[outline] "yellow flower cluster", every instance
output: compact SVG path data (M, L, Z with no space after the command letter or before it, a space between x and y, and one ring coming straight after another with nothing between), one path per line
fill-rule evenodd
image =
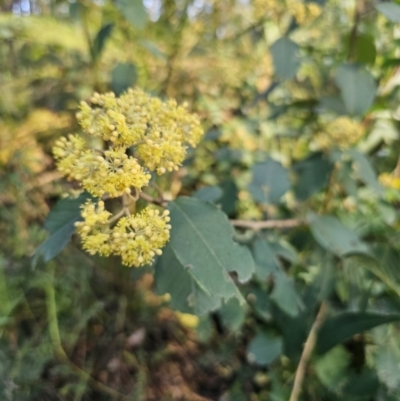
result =
M114 227L111 227L111 213L105 210L105 206L103 201L99 201L96 206L90 199L82 207L82 216L84 220L75 224L82 240L83 248L93 255L97 253L103 256L117 255L121 256L123 264L130 266L139 266L151 263L156 255L162 255L161 249L169 239L170 229L171 229L169 211L165 210L161 215L153 206L148 206L139 213L135 215L126 216L121 218Z
M198 118L194 115L187 112L185 106L178 106L175 100L168 100L164 102L157 98L150 96L140 89L130 89L118 98L112 93L107 93L103 95L95 94L90 101L98 107L91 107L84 101L81 105L81 111L78 115L78 119L81 125L89 134L99 136L115 145L126 148L134 147L138 157L149 170L162 174L168 171L177 170L184 159L186 152L186 143L194 147L198 144L203 134Z
M306 2L299 0L288 0L284 1L274 0L254 0L254 9L256 18L259 18L263 16L269 16L273 19L277 19L281 18L282 14L287 13L295 18L297 23L302 26L310 23L320 15L322 11L321 7L317 4L312 2Z
M379 180L380 182L384 187L396 189L400 189L400 177L397 177L392 174L388 173L383 173L379 175Z
M92 149L85 149L86 143L81 137L70 135L69 140L63 138L57 142L53 150L55 158L58 159L58 168L63 174L69 178L81 181L83 187L94 196L101 197L107 192L111 198L120 196L124 193L130 193L130 188L134 187L139 189L148 184L151 177L152 176L141 167L136 158L125 155L126 149L121 147L117 148L111 148L103 152L99 152Z
M320 15L322 11L321 7L315 3L305 3L301 1L293 0L287 0L287 6L290 12L294 17L299 25L306 25L310 23Z
M126 202L127 198L136 201L139 191L150 182L152 170L160 174L176 170L185 158L187 145L196 146L203 135L199 120L196 116L189 113L184 106L178 106L174 100L161 101L148 95L140 89L130 89L118 98L112 93L94 94L90 104L82 102L77 118L84 132L90 136L97 136L109 146L106 150L91 149L80 135L71 135L58 141L52 149L59 169L67 178L79 181L84 189L94 196L100 198L106 195L111 198L123 196L123 207L120 213L114 216L106 210L102 199L96 205L91 201L86 202L82 209L83 221L76 223L77 231L81 236L83 248L93 255L98 253L103 256L119 255L124 265L137 266L151 263L156 255L162 255L162 248L168 240L171 227L169 214L166 210L161 214L152 206L147 207L137 214L131 216Z
M184 106L178 106L174 100L163 101L150 96L140 89L130 89L118 98L112 93L94 94L91 100L92 106L85 102L81 103L80 111L77 115L78 120L85 133L98 137L111 143L109 150L103 151L88 149L85 140L79 136L72 135L57 142L53 150L60 171L70 179L77 179L86 190L95 196L100 197L106 193L111 197L121 196L125 192L130 193L131 186L140 189L148 184L151 177L148 171L155 171L159 174L176 170L183 161L186 154L186 144L196 147L203 134L198 117L189 113ZM126 152L129 147L133 156L127 157Z
M358 122L344 116L336 119L331 122L325 127L325 131L317 135L316 140L317 146L321 149L327 150L336 147L343 149L349 148L360 140L364 134L363 126Z

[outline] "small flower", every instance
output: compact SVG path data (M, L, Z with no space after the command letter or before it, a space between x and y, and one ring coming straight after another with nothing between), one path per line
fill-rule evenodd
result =
M112 240L112 252L121 256L123 264L130 266L138 266L151 263L154 259L155 255L162 255L162 249L169 239L171 226L168 224L169 220L169 210L160 215L159 211L152 206L148 206L139 213L133 216L129 216L121 218L113 229Z
M111 243L110 245L111 232L107 223L112 214L105 210L104 201L99 201L96 206L90 199L82 207L82 213L83 221L74 223L81 238L83 248L93 255L97 253L104 256L109 256L111 253Z

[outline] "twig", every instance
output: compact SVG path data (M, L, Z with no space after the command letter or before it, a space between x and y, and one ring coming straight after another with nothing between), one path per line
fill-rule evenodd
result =
M273 220L259 221L237 220L230 220L232 225L236 227L240 227L253 229L254 231L258 231L263 229L282 228L292 228L304 225L307 223L303 221L296 219L289 219L285 220Z
M155 198L143 192L140 192L139 194L139 198L140 198L147 201L148 202L161 206L167 206L168 202L167 200L158 198Z
M349 41L349 45L348 60L350 61L354 61L354 55L356 47L357 42L357 38L358 28L361 18L361 13L364 6L363 1L364 0L357 0L355 10L354 12L353 25L350 35Z
M294 382L291 394L289 401L298 401L299 399L305 375L308 362L311 356L315 346L319 329L323 322L326 314L327 306L324 302L322 302L317 315L304 345L303 351L297 368L296 370Z

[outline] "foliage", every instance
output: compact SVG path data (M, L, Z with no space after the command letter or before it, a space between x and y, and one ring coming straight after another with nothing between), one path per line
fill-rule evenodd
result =
M400 22L400 5L396 2L325 0L112 1L32 2L1 2L0 31L0 167L0 396L1 400L231 400L392 401L400 398L400 350L398 321L400 317L399 257L400 145L398 129L398 35L396 23ZM62 181L60 171L72 181Z

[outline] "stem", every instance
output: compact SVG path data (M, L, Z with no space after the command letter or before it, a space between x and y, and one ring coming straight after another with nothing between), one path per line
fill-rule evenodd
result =
M109 225L113 223L126 214L126 209L124 206L122 209L109 220L107 222Z
M364 4L363 5L363 0L357 0L355 10L354 12L353 25L350 35L349 42L349 47L348 60L351 61L355 61L354 58L354 53L356 48L357 40L358 27L361 17L361 12L363 8Z
M152 203L156 205L163 206L167 206L168 202L167 200L158 198L158 199L151 196L143 192L140 192L139 195L140 198L148 202Z
M312 326L304 346L303 350L298 366L296 370L294 382L291 394L289 401L298 401L301 393L302 386L304 379L308 362L311 356L315 346L319 329L323 322L326 314L327 309L327 305L322 301L318 313Z
M133 401L130 397L126 396L96 380L83 370L77 366L71 361L63 348L59 328L57 316L57 309L54 284L54 264L50 263L48 265L49 280L45 283L46 303L50 338L54 348L54 352L57 359L69 367L73 372L79 376L81 380L85 381L96 390L107 394L123 401Z

